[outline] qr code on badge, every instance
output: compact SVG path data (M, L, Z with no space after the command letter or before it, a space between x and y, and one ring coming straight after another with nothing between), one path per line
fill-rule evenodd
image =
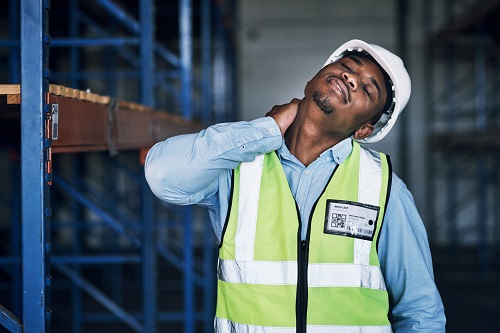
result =
M346 214L342 214L332 213L331 225L331 228L339 228L343 229L345 228L346 220Z

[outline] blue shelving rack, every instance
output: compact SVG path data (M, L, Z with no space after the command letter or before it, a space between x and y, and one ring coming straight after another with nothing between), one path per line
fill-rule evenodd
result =
M460 263L475 261L480 276L484 278L490 270L494 270L498 259L500 234L498 230L498 188L499 166L498 152L500 139L498 132L500 121L498 109L499 103L496 92L498 65L498 32L496 20L500 11L500 1L494 0L469 2L448 0L439 2L426 1L423 26L426 34L425 72L428 127L426 127L429 152L427 167L428 179L427 194L428 220L432 223L429 233L431 242L446 248L452 258ZM462 253L474 253L466 260ZM455 263L448 259L450 265Z
M71 0L67 2L70 17L67 37L54 37L49 34L49 19L58 1L40 0L8 0L9 35L0 40L0 48L8 49L9 83L20 83L22 99L20 110L20 162L11 161L12 177L10 251L0 259L0 270L10 277L6 293L10 295L10 303L0 307L0 331L19 332L84 331L84 325L114 324L122 332L158 332L171 322L180 332L211 332L214 306L215 243L207 236L212 230L204 214L190 207L172 207L161 203L153 197L145 181L141 165L131 162L139 159L138 151L121 151L118 158L112 157L118 152L86 153L51 154L51 140L46 126L56 110L48 100L49 83L63 83L82 90L82 83L91 79L111 82L122 78L135 80L138 93L134 101L158 109L158 94L170 94L178 104L178 113L186 119L201 121L205 124L234 119L232 103L234 99L231 30L223 24L231 15L232 1L188 0L171 1L178 14L178 54L156 41L154 0L137 0L137 16L131 15L127 8L131 1L94 0L90 1L123 32L117 36L108 31L79 9L83 1ZM81 50L88 47L99 48L113 48L132 68L124 70L111 65L98 71L85 71L81 66L83 56ZM94 254L87 252L82 235L92 229L100 230L104 227L111 245ZM67 49L68 70L59 71L49 68L49 53L55 49ZM88 164L96 161L108 171L101 175L102 186L95 188L81 180L89 175ZM110 175L122 179L131 195L139 198L129 206L108 182ZM180 296L180 308L165 308L160 295L168 294L173 288ZM59 238L51 235L71 232L71 246L58 244ZM69 299L67 309L54 307L62 291ZM162 279L165 269L176 271L176 280L166 283ZM201 47L195 50L193 43L195 18L200 31L196 34ZM95 37L82 37L80 29L84 25L94 32ZM126 293L126 273L137 286ZM61 331L57 321L64 315L70 324ZM126 301L132 293L141 306L131 307ZM102 281L93 279L88 267L102 273ZM179 234L177 241L165 243L165 235ZM108 85L108 95L115 96L121 92ZM61 217L62 210L69 212L70 218ZM200 232L206 237L195 239ZM89 298L93 305L88 310Z

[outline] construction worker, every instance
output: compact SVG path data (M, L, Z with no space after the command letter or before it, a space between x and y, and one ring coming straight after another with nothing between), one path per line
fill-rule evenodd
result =
M426 232L407 186L392 172L389 156L363 147L359 144L379 141L389 132L410 97L411 81L401 59L384 48L358 40L350 40L334 51L322 68L306 85L303 98L273 107L267 116L253 121L217 124L195 134L177 136L156 144L148 153L145 167L147 180L155 195L168 202L181 205L195 204L207 207L220 247L217 273L218 285L215 332L281 332L444 332L445 318L442 302L434 281L431 258Z

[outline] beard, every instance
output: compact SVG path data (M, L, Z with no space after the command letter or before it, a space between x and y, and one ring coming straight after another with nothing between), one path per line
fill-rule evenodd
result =
M331 104L330 103L329 98L320 92L319 91L315 91L312 96L314 101L319 108L326 114L331 114L334 110Z

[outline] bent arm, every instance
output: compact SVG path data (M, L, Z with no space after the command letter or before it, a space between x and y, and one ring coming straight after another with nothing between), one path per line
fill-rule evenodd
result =
M240 162L253 160L256 155L269 152L277 149L283 144L280 129L271 116L248 122L224 123L211 126L199 133L176 136L158 143L150 149L146 157L145 168L146 179L152 191L158 198L171 203L183 205L200 203L205 199L215 194L218 190L217 179L238 166Z
M393 177L394 182L391 192L391 197L381 234L379 245L379 258L388 290L391 308L391 316L394 332L445 332L445 316L442 301L434 281L431 255L425 228L415 205L411 194L402 181L398 177Z

